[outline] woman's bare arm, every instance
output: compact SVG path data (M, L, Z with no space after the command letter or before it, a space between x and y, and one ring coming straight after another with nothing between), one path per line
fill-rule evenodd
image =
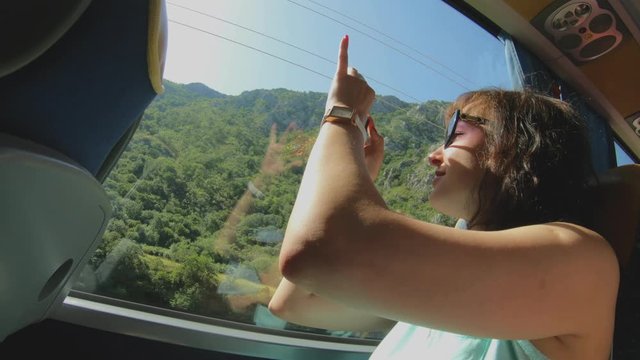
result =
M297 286L286 279L283 279L277 289L269 304L269 310L277 316L290 322L302 325L330 330L367 332L374 331L388 331L396 322L355 309L346 306L326 298L318 296Z

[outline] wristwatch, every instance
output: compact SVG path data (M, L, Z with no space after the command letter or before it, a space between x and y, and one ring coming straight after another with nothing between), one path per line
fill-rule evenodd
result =
M323 118L321 125L326 122L345 123L349 123L357 127L361 132L365 141L367 141L368 135L365 125L358 115L356 114L354 109L349 107L341 106L334 105L326 112Z

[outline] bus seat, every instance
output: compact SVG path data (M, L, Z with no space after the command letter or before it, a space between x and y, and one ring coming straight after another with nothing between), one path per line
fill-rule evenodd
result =
M3 2L0 6L0 33L5 34L0 53L0 200L0 341L13 332L49 316L67 295L71 285L100 243L111 213L110 202L99 180L104 179L126 145L150 102L163 90L162 86L168 27L164 0L63 0L52 2L23 0Z
M621 268L625 269L628 265L637 242L640 219L640 165L632 164L610 169L598 175L598 184L592 190L596 215L594 230L610 242L617 256Z
M54 2L39 2L36 7L33 1L6 2L2 4L2 11L0 11L0 28L4 34L12 34L3 39L0 55L0 77L7 75L30 63L48 49L63 36L87 8L91 0L62 0ZM23 14L17 17L16 14Z
M3 2L0 6L0 33L7 34L0 56L0 132L31 140L61 153L72 159L100 179L106 178L105 168L110 168L117 159L150 102L163 91L162 80L166 51L168 27L164 0L66 0L54 1L23 0Z
M111 213L110 201L103 188L93 175L69 158L44 146L6 134L0 134L0 227L0 327L0 343L8 335L28 325L42 320L63 301L69 290L72 282L81 271L99 244Z

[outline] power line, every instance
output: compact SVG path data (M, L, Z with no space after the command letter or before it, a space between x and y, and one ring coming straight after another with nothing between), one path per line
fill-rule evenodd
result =
M456 75L465 81L473 84L473 81L452 69L446 65L440 62L434 58L407 44L382 32L371 26L355 18L331 8L316 1L312 0L307 0L307 1L340 15L361 25L391 40L395 43L402 45L412 50L418 54L450 71L452 73Z
M197 31L216 37L253 50L295 66L303 69L330 80L333 80L333 77L327 75L319 72L303 65L299 64L263 50L254 47L229 38L184 23L171 19L168 20L168 21L191 29ZM394 104L387 101L380 97L376 99L381 102L398 110L405 110ZM444 128L436 123L425 119L427 123L440 129L443 130ZM407 115L409 112L407 109Z
M312 52L304 49L295 45L279 39L258 31L238 24L215 16L210 14L206 13L181 5L171 2L167 2L168 4L211 18L243 29L260 35L268 38L280 43L285 44L299 50L319 58L325 61L335 65L335 61L332 60Z
M330 80L333 80L333 78L307 67L288 60L279 56L270 53L262 50L240 42L231 39L199 28L180 22L170 19L169 21L192 29L198 31L217 37L236 44L259 52L272 57L288 63L295 66L306 70L321 76Z
M337 62L324 57L320 55L302 48L298 46L282 40L253 29L238 24L191 8L171 2L167 2L167 3L177 7L212 18L243 29L251 32L265 37L312 55L332 64L337 66ZM389 85L382 82L371 77L367 76L367 80L368 79L376 83L414 100L420 104L421 100L406 93Z
M458 85L467 91L471 90L468 87L458 81L443 73L429 65L405 52L389 44L358 29L332 17L315 10L309 7L303 5L292 0L286 0L289 2L324 17L366 36L375 41L380 43L389 48L411 59L420 64L426 68L434 72L452 82Z

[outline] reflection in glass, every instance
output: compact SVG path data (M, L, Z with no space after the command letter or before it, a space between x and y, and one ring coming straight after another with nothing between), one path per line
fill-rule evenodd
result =
M258 90L235 97L202 95L193 92L194 86L165 82L166 92L150 106L140 127L117 165L104 185L113 199L114 215L100 248L75 288L100 294L198 314L282 328L282 322L271 315L265 307L281 278L277 266L277 256L307 157L318 130L317 119L321 117L325 94L296 92L285 90ZM417 106L394 99L393 106L378 106L376 113L379 130L388 138L385 165L377 182L390 207L420 218L451 225L453 221L436 213L427 203L432 170L423 159L429 150L441 142L441 129L435 125L447 102L430 101ZM323 333L327 331L286 324L284 328ZM362 336L366 335L334 332L334 335ZM289 118L303 119L299 122L287 122Z

